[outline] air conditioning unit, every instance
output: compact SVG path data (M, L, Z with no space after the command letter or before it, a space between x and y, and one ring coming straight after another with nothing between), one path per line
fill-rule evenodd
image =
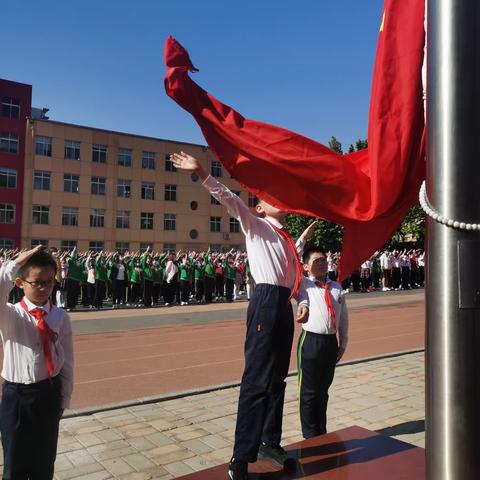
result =
M229 240L230 238L230 237L229 233L223 233L223 239L225 240Z

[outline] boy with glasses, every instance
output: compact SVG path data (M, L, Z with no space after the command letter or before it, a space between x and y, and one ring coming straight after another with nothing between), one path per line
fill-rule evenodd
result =
M0 270L0 329L4 354L1 376L5 379L0 408L0 427L4 459L3 479L32 478L53 479L58 437L59 422L65 408L69 407L73 386L73 348L71 324L67 313L53 305L50 299L55 283L57 264L52 255L42 250L40 245L19 255L15 260L4 263ZM24 291L24 297L16 305L5 301L13 283Z

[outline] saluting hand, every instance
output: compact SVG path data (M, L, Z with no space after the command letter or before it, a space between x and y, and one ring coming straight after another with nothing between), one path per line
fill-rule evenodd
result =
M15 260L16 265L20 267L21 266L27 262L30 257L38 251L43 249L43 245L38 245L33 248L29 250L23 252L19 254L17 258Z

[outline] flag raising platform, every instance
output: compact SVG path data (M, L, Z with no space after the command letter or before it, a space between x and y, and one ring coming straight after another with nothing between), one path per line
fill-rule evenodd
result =
M385 480L425 480L425 456L424 449L409 444L359 427L354 426L316 437L293 444L286 448L287 452L298 460L298 465L296 473L286 473L263 461L259 461L254 464L249 464L249 480L290 480L297 479L320 480ZM181 477L180 480L226 480L227 464L215 467Z

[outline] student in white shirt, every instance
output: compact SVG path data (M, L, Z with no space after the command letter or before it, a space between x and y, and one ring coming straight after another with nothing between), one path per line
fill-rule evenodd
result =
M303 253L303 266L308 276L304 278L302 286L308 295L309 309L309 320L301 326L303 330L299 338L297 353L298 357L299 393L300 413L302 432L305 439L326 433L328 390L333 380L337 362L342 358L348 343L348 312L342 288L340 284L327 278L327 258L322 248L315 246L307 247Z
M303 277L295 245L283 229L283 223L286 213L261 200L255 210L262 218L253 214L238 196L205 172L196 158L182 152L171 157L177 169L196 173L203 181L203 185L228 211L230 215L238 220L245 237L251 273L256 285L250 300L247 316L247 330L245 348L245 367L241 384L233 456L229 465L228 476L229 480L248 480L248 463L257 461L257 456L289 470L296 467L296 461L288 456L280 445L285 387L285 380L288 370L294 330L292 309L290 299L297 289ZM307 302L298 298L300 304L297 313L297 322L304 322L308 316Z
M55 285L56 263L52 256L38 246L19 255L16 260L5 262L0 270L0 327L4 354L2 376L5 380L0 408L0 426L4 458L4 479L36 478L47 479L53 478L58 436L59 422L65 408L69 407L73 386L73 349L71 323L67 313L53 305L49 298ZM12 304L5 301L13 281L25 294L20 303Z

